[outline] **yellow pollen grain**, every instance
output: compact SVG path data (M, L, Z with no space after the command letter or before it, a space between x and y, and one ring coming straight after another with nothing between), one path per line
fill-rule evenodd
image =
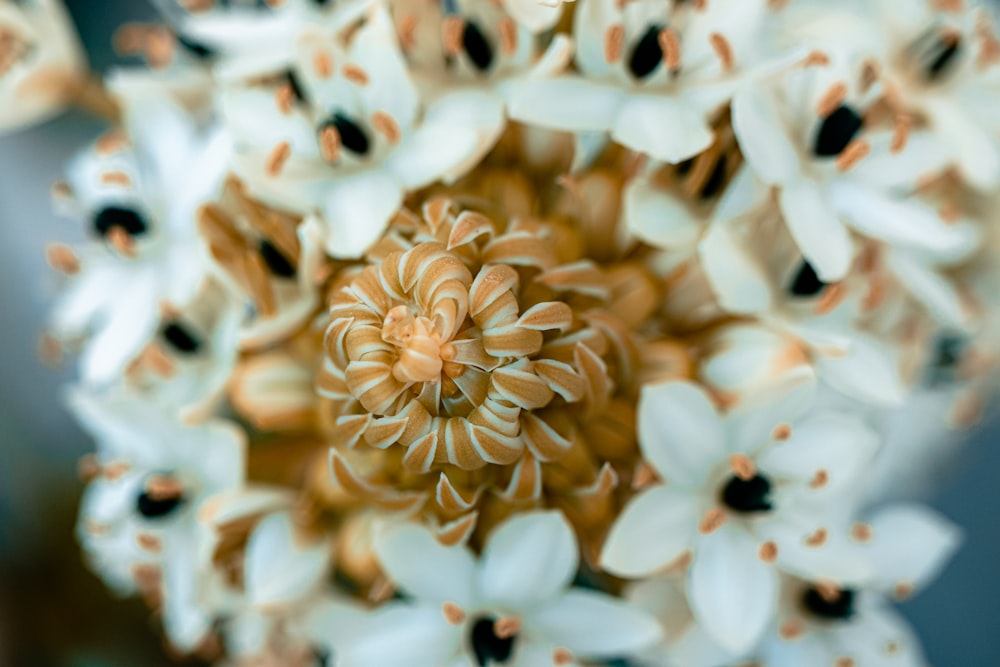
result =
M842 152L837 158L836 163L837 169L841 172L845 172L851 169L871 152L871 147L869 143L862 139L854 139Z
M906 600L912 597L914 593L914 586L908 582L900 582L894 587L893 592L896 599L901 601Z
M335 126L329 125L322 129L319 136L321 151L324 159L329 162L335 162L340 158L341 138Z
M856 541L865 542L871 540L873 532L870 525L862 523L857 523L852 526L851 532L852 536Z
M418 24L418 20L417 15L409 14L402 17L399 22L398 31L398 36L401 47L405 50L409 50L413 48L415 44L415 35Z
M826 470L820 469L815 474L809 484L810 488L815 489L820 489L827 485L829 478L828 472Z
M266 172L271 178L279 176L291 154L291 146L289 142L282 142L273 148L268 157L266 163Z
M173 361L166 353L160 345L154 343L148 347L143 358L149 365L153 371L165 378L169 378L176 374L177 368Z
M113 184L117 185L128 186L131 184L131 179L125 172L119 171L109 171L101 174L101 180L102 184L109 185Z
M517 26L515 21L509 17L506 17L500 21L499 27L501 50L506 55L512 55L517 50Z
M790 619L782 624L779 628L779 635L786 640L792 640L802 635L804 628L801 622L796 619Z
M709 36L710 44L719 59L722 66L725 71L729 71L733 69L734 65L734 59L732 47L726 38L720 33L713 33Z
M816 110L817 115L821 118L826 118L836 110L843 102L846 97L847 91L846 83L838 82L830 86L817 103Z
M102 470L102 477L107 480L114 481L124 475L130 470L130 466L124 462L117 461L104 466Z
M295 97L294 90L290 84L284 84L275 91L275 98L276 106L282 114L287 115L291 113L293 109L293 105Z
M344 77L351 82L361 86L366 85L371 81L367 73L364 69L357 65L349 63L343 66L341 71Z
M603 46L603 50L605 61L610 64L618 62L622 55L625 34L623 25L612 25L605 31Z
M456 16L448 16L442 23L442 40L444 49L446 54L452 56L458 55L462 50L462 40L465 27L464 19Z
M97 140L95 144L95 148L98 153L102 155L108 155L119 151L123 149L129 144L126 135L120 130L111 130L102 134Z
M77 464L77 472L81 481L88 483L99 476L101 472L101 466L95 454L91 453L80 457Z
M128 257L135 257L135 252L134 243L132 238L124 228L116 225L110 228L107 234L107 241L122 255Z
M68 245L59 243L53 243L46 246L46 259L49 266L53 269L67 275L74 275L80 271L80 263L79 259L75 253Z
M839 658L835 661L835 667L855 667L855 661L853 658L844 656Z
M671 28L665 28L659 34L658 39L663 55L664 62L667 68L674 71L680 67L682 58L681 42L677 32Z
M806 538L805 542L807 546L815 548L823 546L826 542L828 535L827 529L819 528L812 534Z
M162 549L162 541L153 535L145 534L139 534L136 539L138 546L144 550L153 553L159 553Z
M814 583L814 588L823 600L829 603L833 603L840 599L842 595L841 589L834 583L827 581Z
M390 143L395 145L400 141L401 135L401 131L398 124L392 115L385 111L379 110L374 113L372 117L372 125L379 133L383 134Z
M333 74L334 66L333 59L330 53L324 50L319 50L314 53L312 63L313 69L317 76L324 79L330 78Z
M699 525L699 531L703 534L707 535L719 529L725 523L726 515L724 511L718 508L713 508L706 513Z
M466 615L464 611L456 603L450 602L445 602L442 607L442 613L449 624L457 626L464 622Z
M772 432L772 438L777 441L787 441L792 436L792 429L790 425L785 423L776 426Z
M778 548L775 542L769 541L762 544L759 551L759 558L766 563L773 563L777 558L778 552Z
M747 456L740 454L735 454L730 457L729 463L731 468L737 477L744 481L748 481L752 479L756 476L756 469L754 463Z
M568 649L562 648L556 648L553 652L552 659L554 665L560 667L574 663L574 656Z
M493 629L495 636L501 639L508 639L513 637L522 629L522 622L520 618L514 617L503 617L496 620L494 624Z
M170 500L178 498L183 495L183 487L179 481L174 477L162 475L155 475L146 480L144 489L152 500Z

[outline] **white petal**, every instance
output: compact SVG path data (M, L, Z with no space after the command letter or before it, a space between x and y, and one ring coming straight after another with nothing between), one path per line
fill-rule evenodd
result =
M461 606L470 604L473 598L475 575L475 560L464 546L447 547L439 543L427 529L413 524L403 524L396 526L388 526L377 535L374 547L380 561L389 577L418 600L440 603L453 602Z
M863 544L866 554L871 560L877 585L890 592L898 583L919 589L935 578L950 559L962 541L961 530L941 515L925 507L914 504L898 504L880 510L871 520L872 538Z
M784 183L798 176L800 169L800 158L783 127L773 98L766 89L757 82L751 82L735 95L732 104L732 122L740 147L754 171L768 184Z
M646 179L638 179L626 187L623 200L623 215L628 229L633 235L657 248L671 249L692 245L697 239L702 227L702 221L693 215L690 207L672 195L656 188Z
M804 179L797 179L786 184L780 192L779 203L789 229L799 248L824 282L836 282L846 275L853 258L853 247L848 231L833 211L816 184Z
M587 659L602 659L625 656L652 645L660 639L662 630L655 619L644 612L610 596L601 593L574 589L562 596L556 603L529 614L526 619L531 628L554 645L567 648L574 656Z
M701 624L720 644L734 652L741 653L751 648L761 636L773 617L777 602L778 584L776 571L758 557L759 546L753 537L742 528L730 522L700 540L689 574L689 595L694 614Z
M939 137L930 132L922 131L911 132L903 151L895 154L890 148L895 134L890 131L868 133L866 138L871 146L871 153L850 170L851 180L857 183L886 190L891 189L913 189L922 178L935 175L946 168L951 157L947 149L941 142Z
M868 467L879 446L879 437L859 416L848 413L827 411L813 414L794 424L790 437L786 441L774 443L762 456L757 463L768 476L788 479L808 483L820 469L828 474L828 481L822 489L813 493L835 494L850 488Z
M698 386L689 382L668 382L643 387L639 401L638 434L643 455L669 483L684 488L699 488L713 467L725 458L725 437L720 418L708 395Z
M506 521L491 535L484 549L479 576L479 587L484 598L490 602L503 603L522 609L535 603L551 599L569 584L576 573L579 555L575 535L561 512L549 511L520 514Z
M460 121L451 116L453 110L449 108L440 108L437 115L428 115L421 126L404 138L401 144L387 160L386 165L405 189L416 189L430 184L444 177L454 178L462 174L463 169L471 168L476 160L489 148L498 136L502 125L502 118L496 105L468 103L468 96L462 99L452 98L454 106L468 109L475 116L465 118Z
M970 325L971 314L963 308L962 298L957 288L950 280L921 262L916 258L898 248L894 248L888 253L887 262L905 288L915 299L923 304L934 318L943 324L963 329Z
M748 250L747 246L733 234L731 221L715 220L710 226L707 233L699 245L699 253L704 271L721 306L730 312L744 314L765 312L771 308L772 298L768 277L762 265Z
M401 604L388 604L373 615L366 631L337 647L337 667L441 667L448 664L459 648L462 639L460 629L447 622L439 606L426 605L416 606Z
M562 8L560 3L544 3L539 0L504 0L504 6L507 12L519 23L535 33L541 32L553 27L558 22L562 15Z
M330 565L331 548L326 541L310 544L299 544L290 516L286 513L278 513L265 518L254 528L247 545L244 567L247 593L253 604L266 608L293 602L304 597L320 584Z
M815 383L801 382L790 386L776 385L763 390L759 390L725 414L728 452L751 454L759 451L773 440L775 429L780 425L793 423L811 407L815 400Z
M634 95L627 98L620 108L611 131L612 138L629 148L647 154L656 159L675 164L687 159L706 149L713 142L714 134L700 111L679 99L671 97L646 95Z
M855 334L850 338L850 346L846 354L835 356L817 356L816 361L819 377L838 391L863 401L881 405L898 405L903 399L905 390L893 352L887 346L865 335Z
M575 132L584 131L608 131L612 126L622 100L622 93L615 87L600 84L574 77L524 82L513 89L509 103L509 111L511 118L530 124L549 128Z
M648 575L672 563L693 545L700 517L698 500L690 494L680 492L666 486L657 486L642 493L628 504L612 527L604 545L600 560L602 568L618 576L627 577L636 577Z
M355 258L360 256L379 238L403 200L403 188L394 176L385 170L371 170L329 182L324 209L324 217L330 232L326 237L326 251L335 258Z
M121 292L108 316L100 325L99 331L88 341L80 358L81 374L88 383L101 384L114 380L124 368L140 351L145 344L154 336L159 318L156 299L157 294L152 275L144 271L131 276L133 282L119 285Z

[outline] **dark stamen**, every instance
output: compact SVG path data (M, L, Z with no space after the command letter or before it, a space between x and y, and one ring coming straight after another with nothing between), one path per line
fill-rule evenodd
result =
M369 151L370 145L368 137L364 130L348 116L340 112L336 112L333 116L322 125L321 130L329 126L333 126L337 131L340 137L341 145L348 150L359 155L365 155Z
M722 501L732 510L743 513L765 512L774 509L770 499L771 484L767 478L757 475L748 480L744 480L734 475L725 486L722 493Z
M167 323L162 332L162 336L171 346L176 351L183 354L196 354L199 350L201 346L201 342L188 328L178 321L174 320Z
M813 297L819 294L826 288L827 284L821 280L816 273L814 268L808 261L804 260L799 270L788 287L788 291L792 296L801 297Z
M193 41L179 34L175 35L177 43L186 51L199 60L207 60L213 58L216 54L215 50L201 43Z
M297 101L302 102L306 102L307 100L304 90L299 79L294 70L289 69L285 73L285 77Z
M281 277L288 278L292 278L296 276L296 268L283 253L282 253L271 243L265 239L261 239L259 246L259 252L272 274Z
M819 157L833 157L839 155L851 142L860 131L863 123L862 118L848 106L841 105L824 119L817 135L814 148L815 155Z
M825 596L814 587L809 587L803 595L802 602L804 608L813 615L824 620L850 620L854 615L855 611L854 607L855 593L849 589L839 591L836 597Z
M659 36L664 27L663 25L651 25L636 44L629 59L628 67L635 78L640 79L645 78L655 71L663 60L663 52L660 45Z
M462 38L462 43L465 50L473 64L481 71L485 71L489 69L493 61L494 56L492 48L483 33L475 22L466 20L464 23Z
M148 231L148 226L142 216L132 209L111 206L98 211L93 220L93 228L103 239L115 227L120 227L131 237L141 236Z
M721 192L726 183L727 169L727 159L725 155L721 155L716 163L710 176L703 185L699 194L701 200L706 201L711 199Z
M479 667L487 667L495 663L503 664L512 656L516 636L505 638L498 638L494 631L495 618L481 618L473 624L471 631L471 644Z
M943 37L936 42L935 47L937 51L925 69L925 76L928 81L935 81L944 77L957 61L957 57L961 52L961 42L957 37L947 38Z
M145 490L138 496L136 506L139 513L144 517L148 519L157 519L166 517L175 511L183 502L183 497L155 498L151 497Z

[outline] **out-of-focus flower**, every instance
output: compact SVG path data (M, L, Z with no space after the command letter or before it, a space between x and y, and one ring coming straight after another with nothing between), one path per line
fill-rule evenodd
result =
M692 157L712 144L711 115L726 103L742 79L758 62L759 33L768 3L757 0L692 4L653 0L622 3L615 0L579 0L574 17L576 60L581 75L526 83L515 92L510 112L515 119L541 126L580 133L609 133L612 140L661 161L676 163Z
M112 130L72 162L66 183L57 184L56 196L68 215L81 219L91 240L77 251L61 244L49 248L49 263L69 275L68 286L55 306L50 332L60 342L82 342L81 373L86 383L103 384L112 382L157 334L161 304L190 304L209 277L208 256L196 231L195 218L198 207L218 190L230 157L228 137L218 131L200 132L189 117L168 98L144 97L127 100L127 132Z
M388 526L376 544L377 553L389 576L411 597L411 602L391 603L375 614L375 630L347 647L340 655L344 667L438 667L442 665L500 664L518 666L577 664L576 660L598 660L625 656L652 644L659 638L659 628L650 616L600 592L569 588L578 564L578 553L572 529L558 512L532 512L512 518L496 529L478 560L463 546L446 547L439 544L428 530L414 525Z
M907 599L934 578L958 546L961 533L941 516L919 506L898 505L884 508L867 524L858 524L854 531L858 547L871 565L872 579L861 586L850 586L823 579L807 582L789 577L783 583L780 609L774 629L769 631L757 652L760 664L770 667L798 664L861 664L891 667L919 667L925 664L919 642L906 622L890 605L888 597Z
M847 503L858 478L877 447L877 437L861 421L846 414L814 414L797 419L808 404L798 392L720 417L704 390L690 383L675 382L645 387L640 400L638 420L641 450L663 482L643 491L625 510L611 531L601 556L601 566L613 573L633 577L649 574L690 556L689 594L694 614L710 634L724 646L738 653L754 646L774 614L779 568L795 572L821 572L847 580L863 577L864 569L844 548L833 522L839 504Z
M71 21L60 0L4 0L0 5L0 124L0 133L45 120L62 109L78 96L88 73L88 67Z
M481 134L480 117L468 114L470 98L481 93L453 94L424 109L398 48L391 20L385 10L373 10L365 23L345 38L313 25L296 38L295 60L289 74L276 84L228 88L221 103L225 121L237 140L236 170L258 198L277 207L317 215L324 228L326 252L337 258L357 258L380 237L406 193L447 176L458 176L492 139Z

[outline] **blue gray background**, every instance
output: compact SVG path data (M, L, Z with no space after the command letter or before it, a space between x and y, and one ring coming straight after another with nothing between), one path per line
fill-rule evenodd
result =
M44 263L44 243L56 240L72 242L80 238L79 228L50 214L47 186L59 177L65 158L96 135L102 125L81 113L70 113L41 127L0 139L0 667L125 667L174 664L164 654L151 623L138 602L111 600L99 583L83 570L71 535L79 486L75 474L75 460L91 446L61 407L60 387L72 379L71 369L49 370L36 361L36 343L58 283ZM994 418L971 435L967 444L955 445L955 463L938 473L926 499L966 529L967 542L941 578L923 594L901 607L922 637L932 664L938 667L991 667L1000 664L1000 498L1000 419ZM123 21L151 15L147 5L137 0L68 0L97 72L117 62L109 46L113 29Z

